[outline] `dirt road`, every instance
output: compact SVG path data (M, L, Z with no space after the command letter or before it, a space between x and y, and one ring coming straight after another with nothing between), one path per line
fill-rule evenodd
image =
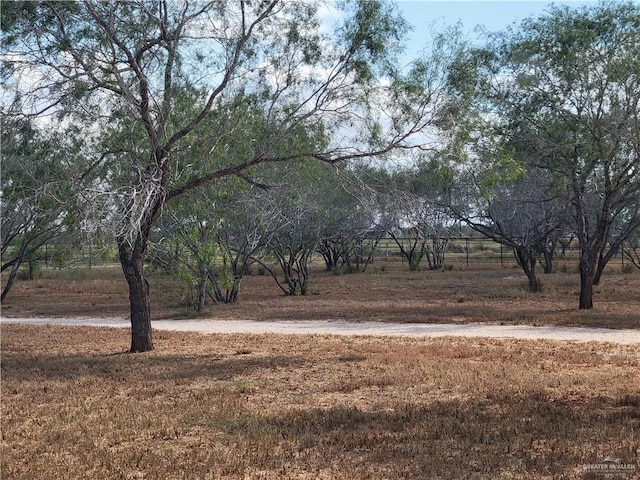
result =
M586 342L608 342L620 344L640 344L640 330L617 330L597 328L571 327L544 327L479 324L439 324L360 322L332 321L268 321L234 320L230 321L204 319L200 320L153 320L153 328L161 330L182 331L205 333L262 333L360 335L383 336L411 336L440 337L445 336L533 339ZM1 324L17 323L39 325L48 324L129 328L129 320L120 319L75 318L1 318Z

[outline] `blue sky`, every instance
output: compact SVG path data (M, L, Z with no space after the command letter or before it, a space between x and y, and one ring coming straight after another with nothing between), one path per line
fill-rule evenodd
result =
M456 24L459 20L465 32L472 36L476 25L483 25L490 31L497 31L502 30L515 22L518 23L526 18L543 14L551 4L578 7L588 5L593 6L598 4L597 0L567 0L554 2L547 0L443 0L399 0L397 4L403 16L414 28L410 35L411 39L407 47L407 58L414 58L419 51L425 47L429 39L430 26L436 22L437 27Z

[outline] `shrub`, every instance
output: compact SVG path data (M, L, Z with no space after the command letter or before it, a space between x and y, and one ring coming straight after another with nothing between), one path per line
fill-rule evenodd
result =
M34 280L42 277L42 265L37 262L29 262L22 265L19 270L17 274L17 280Z

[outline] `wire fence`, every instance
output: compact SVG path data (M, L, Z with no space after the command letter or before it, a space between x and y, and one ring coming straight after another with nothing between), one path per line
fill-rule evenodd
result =
M511 248L498 243L488 238L478 237L455 237L449 239L445 252L445 264L462 266L479 265L510 267L517 267L517 261ZM88 268L114 265L119 263L116 249L112 246L103 244L97 245L87 243L71 249L49 244L43 246L37 261L40 266L53 268L74 267L83 267ZM577 265L579 258L578 242L570 237L559 241L555 253L554 260L562 264L573 263ZM404 261L402 254L397 242L390 238L383 238L379 242L374 253L374 258L398 259ZM625 257L623 247L608 264L613 265L617 264L623 267L631 262ZM406 245L411 242L412 238L401 238L397 240Z
M488 238L478 237L454 237L449 239L445 249L445 264L462 266L479 265L485 265L509 267L518 265L512 249ZM396 240L385 238L379 244L375 257L398 257L402 259L403 255L398 244L408 245L412 243L412 238L400 238ZM573 258L578 259L577 252L572 244L570 249L568 245L563 251L563 258L567 260Z
M445 263L451 265L458 265L462 266L479 265L510 267L519 267L512 248L499 243L485 237L466 237L460 236L450 238L445 250ZM574 264L577 268L579 260L579 247L577 239L573 237L566 237L559 240L554 252L553 261L555 265L562 265L564 270L568 265ZM403 257L398 244L394 239L386 238L379 243L376 257ZM627 256L629 252L624 248L629 248L622 245L619 250L609 262L608 266L635 267ZM398 241L408 243L410 238L399 238Z
M37 260L40 265L51 268L82 267L88 268L113 265L119 263L117 251L114 246L102 244L94 244L88 242L71 248L52 244L46 244L41 247Z

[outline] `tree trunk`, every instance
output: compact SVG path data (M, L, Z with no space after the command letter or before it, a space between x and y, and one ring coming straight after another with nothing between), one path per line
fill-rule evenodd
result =
M514 254L518 263L526 274L528 281L528 288L531 293L539 293L541 289L536 274L536 270L537 256L535 251L527 248L519 247L514 247Z
M594 281L596 277L597 260L605 243L608 229L608 225L601 222L591 240L585 235L579 236L580 246L580 259L579 268L581 285L579 303L579 309L593 309L593 291ZM603 206L603 211L608 211Z
M4 287L1 294L0 298L0 302L4 302L5 299L12 287L14 283L17 273L19 267L21 263L15 262L11 267L10 273L7 279Z
M622 240L613 241L608 251L604 253L601 251L598 257L597 265L595 271L593 285L599 285L605 268L609 261L615 257L620 249L622 245Z
M580 269L580 280L581 284L579 302L579 309L593 309L593 278L594 280L593 272L588 269L585 269L581 264Z
M0 302L3 302L11 289L13 285L17 275L17 273L24 260L26 256L27 247L28 243L23 241L17 254L11 263L3 264L3 268L11 265L11 269L0 297Z
M555 255L557 240L555 240L550 243L549 242L543 243L540 257L541 263L543 267L543 271L545 274L549 274L553 273L553 263Z
M593 309L593 291L596 263L595 255L588 251L582 251L579 265L580 279L579 309Z
M149 285L144 275L144 249L136 248L132 248L125 244L118 244L119 256L122 268L129 287L129 292L131 327L131 344L130 353L139 353L153 350L152 331L150 313L150 294Z
M304 296L307 294L307 289L308 285L309 275L308 261L312 251L304 252L298 262L298 274L299 280L300 294Z
M334 241L324 239L320 244L318 250L321 255L322 255L325 262L326 268L327 271L331 271L338 266L338 262L340 258L340 252Z
M201 265L200 270L200 277L198 287L198 296L196 308L196 312L203 312L206 304L207 288L206 288L209 275L206 265Z
M533 293L538 293L540 292L540 288L537 277L535 273L535 269L529 273L527 273L528 281L528 287L530 292Z

